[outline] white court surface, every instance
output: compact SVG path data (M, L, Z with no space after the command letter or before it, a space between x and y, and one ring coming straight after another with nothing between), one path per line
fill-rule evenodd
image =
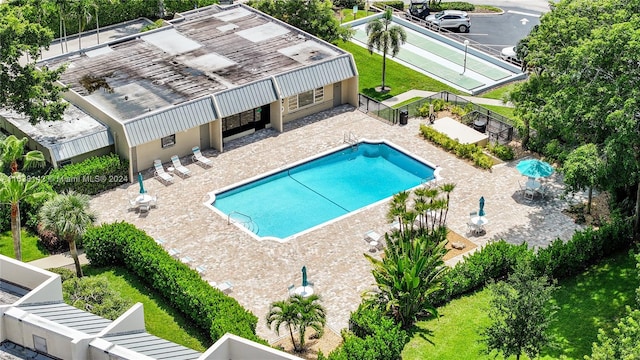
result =
M459 90L473 95L494 87L516 80L522 79L527 76L517 67L476 49L471 46L465 48L464 44L422 27L418 24L413 23L397 17L393 17L394 25L402 26L407 34L407 40L395 57L387 56L390 59L440 81ZM367 23L380 15L378 14L346 24L355 30L352 41L363 47L367 48L367 35L365 29Z

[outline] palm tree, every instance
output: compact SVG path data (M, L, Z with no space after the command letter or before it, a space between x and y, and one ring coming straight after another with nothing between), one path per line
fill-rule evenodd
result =
M456 185L452 183L445 183L440 186L440 188L446 195L446 211L445 209L444 219L443 223L446 224L446 218L447 218L451 192L455 189Z
M25 137L19 140L15 135L11 135L0 142L0 167L4 168L5 164L9 164L11 174L18 172L18 161L23 161L23 168L28 168L35 165L45 164L44 155L39 151L35 150L24 153L25 146L29 140Z
M59 31L61 50L63 52L65 52L65 48L62 44L66 45L67 52L68 50L66 31L65 17L67 12L67 8L68 0L54 0L54 4L58 7L59 21Z
M43 228L52 232L69 243L70 252L75 264L77 276L82 278L82 271L81 269L76 246L76 241L81 238L89 227L93 224L96 219L96 215L89 208L89 203L90 197L84 194L80 194L72 191L58 195L44 203L39 212L39 217Z
M390 9L387 9L380 18L375 19L367 23L365 30L368 36L368 42L367 44L369 52L372 53L374 48L383 53L382 82L381 91L385 91L386 59L386 54L390 52L394 58L400 50L400 46L406 42L407 36L403 28L397 25L388 26L392 23L392 13Z
M305 337L306 330L309 326L321 336L322 336L326 319L326 313L324 308L319 303L320 297L314 294L308 297L296 296L290 298L291 302L297 304L299 311L299 337L300 349L304 349Z
M267 324L270 328L274 323L275 327L274 331L279 336L280 327L284 324L289 331L292 343L296 351L300 351L297 345L293 334L300 324L299 311L299 307L297 303L292 303L291 298L283 301L278 301L271 304L270 309L266 317ZM300 295L294 295L297 297Z
M82 49L81 40L82 36L82 32L84 28L90 21L92 17L90 10L93 5L90 1L86 0L75 0L72 4L72 12L78 16L78 35L79 49Z
M11 205L11 228L14 247L15 259L22 261L21 244L20 202L40 199L49 197L53 194L42 190L39 185L39 179L29 179L23 174L19 172L14 172L9 176L0 172L0 203Z

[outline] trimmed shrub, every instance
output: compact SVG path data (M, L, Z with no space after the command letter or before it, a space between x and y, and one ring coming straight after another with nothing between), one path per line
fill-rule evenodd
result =
M37 234L41 243L47 250L51 254L55 254L70 250L69 249L68 242L58 238L55 233L49 230L44 229L39 224L37 227Z
M458 10L470 12L475 10L475 6L472 3L453 1L455 2L441 2L432 6L432 12L435 12L443 10Z
M482 148L474 144L461 144L457 141L437 131L431 127L422 124L420 126L420 130L424 138L433 142L449 152L453 152L459 157L472 160L476 166L487 170L493 166L493 160L487 155L483 153Z
M128 162L115 154L88 158L80 163L68 165L54 170L46 177L46 181L50 184L57 193L61 193L65 191L72 190L82 194L93 195L129 182L128 175Z
M400 11L404 11L404 2L402 1L382 1L380 2L376 2L375 5L376 6L383 9L387 6L394 8Z
M504 161L510 161L514 159L515 157L515 152L513 148L509 146L501 144L496 144L494 145L490 144L486 147L490 152L500 159Z
M340 8L351 9L355 6L358 6L359 9L364 9L365 5L365 4L364 0L334 0L333 3L334 8L336 7Z
M164 296L174 307L182 312L196 324L210 333L211 339L215 341L228 332L264 344L264 341L255 335L257 317L242 307L237 301L211 286L201 278L198 273L179 261L174 259L145 232L128 223L118 222L89 229L84 236L86 254L91 263L98 266L113 265L123 265Z

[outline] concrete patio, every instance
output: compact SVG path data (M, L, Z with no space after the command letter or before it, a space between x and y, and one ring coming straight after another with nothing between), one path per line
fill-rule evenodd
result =
M348 106L342 106L286 125L283 133L267 129L225 144L225 153L203 151L215 162L213 167L205 168L186 159L182 159L193 175L185 179L175 176L175 183L166 186L153 177L152 168L145 172L145 187L151 195L158 195L158 206L147 213L140 214L130 209L129 200L135 198L139 189L136 182L109 191L93 198L91 205L99 214L99 222L127 221L146 231L151 237L165 239L165 249L174 248L194 260L189 265L206 267L203 278L208 281L231 281L234 285L231 295L259 318L257 334L272 342L278 337L267 327L264 318L271 302L285 299L288 295L287 286L301 283L301 267L306 264L308 274L327 311L328 326L337 331L348 326L349 313L356 309L361 300L361 294L374 286L369 264L362 254L370 250L363 237L366 231L374 229L381 233L390 229L386 220L387 204L381 204L367 208L344 219L298 237L289 242L257 241L203 205L208 198L207 193L341 145L344 133L352 132L361 138L386 139L443 168L441 174L446 182L455 182L448 219L448 227L479 245L500 238L518 244L524 241L535 247L544 246L557 238L569 239L577 227L570 218L561 213L567 202L561 196L561 183L556 173L549 180L555 193L550 200L527 202L520 197L518 182L524 180L515 168L517 161L495 166L491 171L481 170L428 143L419 136L419 119L410 119L406 126L391 126ZM466 230L470 211L477 211L480 196L485 198L485 210L490 221L485 235L478 237L470 236ZM448 260L449 265L459 261L459 257Z

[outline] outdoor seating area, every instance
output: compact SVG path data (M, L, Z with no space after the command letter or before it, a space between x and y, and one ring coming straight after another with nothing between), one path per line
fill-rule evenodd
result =
M301 270L302 274L302 279L301 286L296 287L296 285L292 284L288 286L288 290L289 296L299 295L303 297L308 297L314 294L314 283L307 279L307 269L304 265Z
M166 185L174 183L175 175L184 179L188 178L192 175L192 171L185 165L177 155L174 155L170 157L171 162L166 169L160 159L154 160L154 177ZM193 154L191 158L192 162L202 165L206 168L213 167L213 161L203 155L199 147L192 147Z
M521 161L517 164L516 168L523 176L527 176L527 180L522 184L519 180L520 191L524 200L529 201L533 201L538 199L545 200L550 196L550 186L542 183L541 180L545 179L554 173L553 167L546 162L535 159L527 159Z
M370 252L375 252L382 249L384 247L383 240L383 236L374 230L370 230L365 233L364 238L367 243L368 243Z

